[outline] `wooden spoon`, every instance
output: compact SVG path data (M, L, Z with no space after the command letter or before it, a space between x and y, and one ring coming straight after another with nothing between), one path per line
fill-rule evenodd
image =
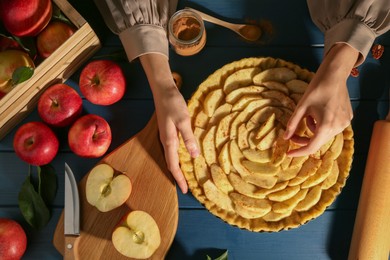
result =
M198 14L203 20L222 26L227 28L235 32L239 35L245 39L249 41L255 41L259 39L261 35L261 30L258 26L254 25L244 24L236 24L227 22L211 16L209 15L194 9L186 7L185 9L191 10L192 11Z

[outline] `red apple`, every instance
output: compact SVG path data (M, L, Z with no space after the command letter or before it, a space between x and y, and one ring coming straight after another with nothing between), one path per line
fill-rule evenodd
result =
M52 126L59 127L63 127L67 126L71 124L78 118L82 111L82 100L79 94L71 87L65 84L55 84L44 91L40 97L38 103L38 112L42 120L46 123Z
M59 146L59 142L54 132L48 126L41 122L29 122L19 127L14 136L13 144L16 154L24 161L32 165L45 165L51 162L57 154Z
M111 143L112 137L111 133L111 129L107 121L103 118L97 115L92 114L88 114L81 117L74 122L70 129L68 133L68 142L71 150L76 154L82 157L91 158L96 158L102 156L108 149Z
M26 234L24 230L18 222L14 220L5 218L0 218L0 259L4 260L8 260L21 259L25 252L27 244L27 239Z
M58 21L52 21L38 34L37 39L37 48L38 52L42 58L47 58L59 47L69 38L73 35L76 30L76 28L64 22Z
M0 0L0 16L6 30L10 33L14 35L19 37L30 36L35 36L48 24L51 19L52 13L52 4L51 0L11 0L13 1L5 0Z
M91 62L85 66L80 75L79 82L80 90L87 100L94 104L103 105L110 105L120 100L123 96L125 92L126 88L126 82L125 77L121 68L119 65L112 61L106 60L97 60Z
M12 76L14 72L17 68L25 66L33 68L35 67L34 63L30 57L26 52L18 50L6 50L1 52L0 53L0 91L7 93L12 90L14 83L12 80Z

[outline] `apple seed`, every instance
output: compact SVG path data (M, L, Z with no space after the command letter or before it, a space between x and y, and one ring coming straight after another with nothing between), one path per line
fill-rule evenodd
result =
M144 233L141 231L136 231L130 230L134 232L132 237L134 242L138 244L142 244L144 242L145 238Z
M106 184L103 188L101 194L102 192L103 197L107 197L111 192L111 186L109 183L107 186Z

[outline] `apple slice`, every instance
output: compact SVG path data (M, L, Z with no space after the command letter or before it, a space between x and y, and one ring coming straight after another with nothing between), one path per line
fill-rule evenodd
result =
M144 211L137 210L129 213L113 232L112 237L112 243L118 252L130 258L143 259L151 257L161 243L161 238L159 228L153 217Z
M99 164L92 169L89 174L87 179L86 186L86 196L87 200L91 205L96 207L99 211L103 212L107 212L116 208L122 205L127 200L130 195L132 189L132 185L130 180L125 174L121 174L114 176L114 169L110 165L106 164Z

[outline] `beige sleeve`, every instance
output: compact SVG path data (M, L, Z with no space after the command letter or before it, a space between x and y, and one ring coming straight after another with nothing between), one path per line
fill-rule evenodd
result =
M326 54L334 44L342 42L348 44L358 50L361 54L359 59L357 65L361 64L365 59L376 37L380 36L390 29L390 0L307 0L310 14L314 23L324 32L325 38L325 50L324 54Z
M119 36L128 58L131 61L142 55L149 53L157 53L162 54L168 57L169 49L167 34L167 26L169 18L174 12L177 6L177 0L94 0L107 25L113 32Z

